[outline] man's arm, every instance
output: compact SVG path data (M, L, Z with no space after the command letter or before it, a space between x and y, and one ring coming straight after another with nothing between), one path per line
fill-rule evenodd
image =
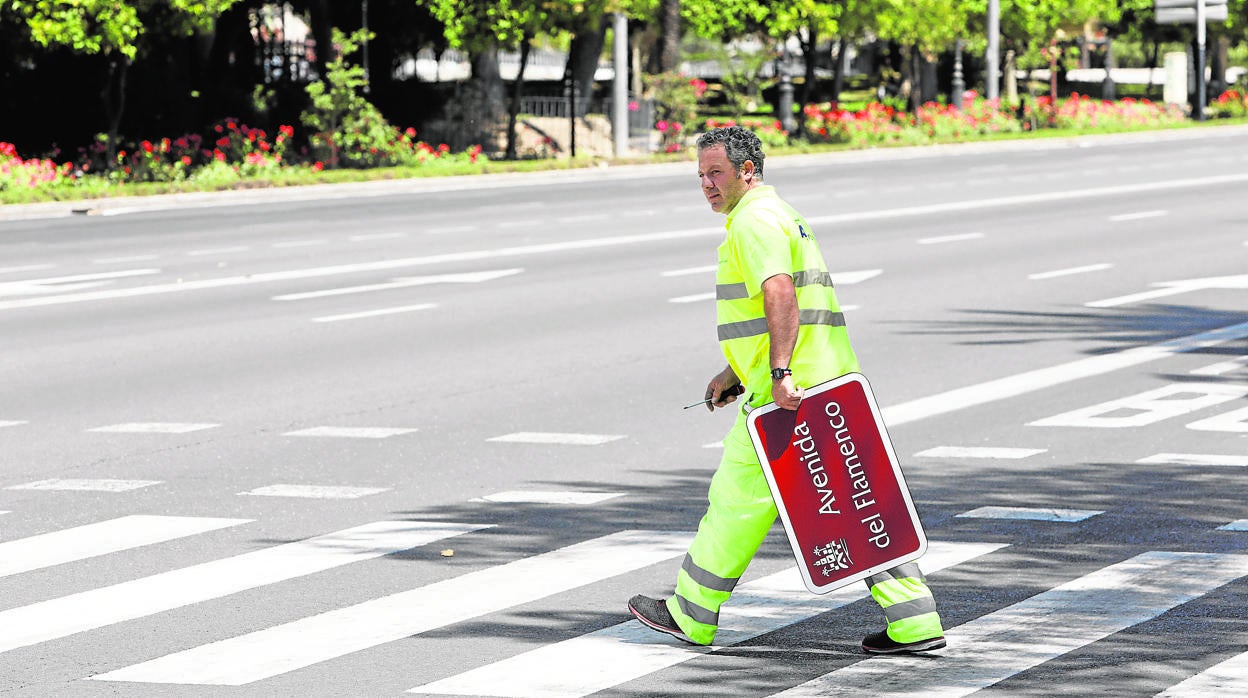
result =
M794 283L788 274L776 274L765 280L762 285L764 307L770 342L770 368L786 368L790 366L799 328L799 311ZM786 376L783 380L773 381L772 396L777 405L785 409L796 410L805 391L794 384L792 376Z

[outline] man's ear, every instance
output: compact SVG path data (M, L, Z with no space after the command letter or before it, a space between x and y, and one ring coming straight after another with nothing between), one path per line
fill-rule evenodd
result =
M745 181L752 182L754 178L755 166L752 160L746 160L742 165L742 176Z

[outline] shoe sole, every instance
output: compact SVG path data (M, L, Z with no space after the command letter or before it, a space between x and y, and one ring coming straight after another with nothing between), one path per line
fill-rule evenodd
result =
M863 644L862 649L866 652L872 654L897 654L923 652L935 650L946 647L947 641L942 637L903 645L891 648L881 648L869 647Z
M646 626L652 629L672 636L688 644L697 646L697 643L694 642L678 630L674 630L659 625L647 619L629 602L628 609L632 615Z

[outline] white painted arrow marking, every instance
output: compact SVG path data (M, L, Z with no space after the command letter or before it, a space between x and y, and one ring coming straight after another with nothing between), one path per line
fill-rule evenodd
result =
M0 296L27 296L58 293L96 287L107 284L116 279L160 273L158 269L135 269L112 272L32 279L0 283Z
M386 283L372 284L274 296L271 300L284 301L299 300L367 292L445 283L479 283L517 274L523 272L522 268L509 269L415 277L400 277Z

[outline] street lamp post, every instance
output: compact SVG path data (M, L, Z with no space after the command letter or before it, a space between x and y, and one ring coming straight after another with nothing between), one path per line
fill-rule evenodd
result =
M963 41L959 38L955 42L954 66L951 101L954 107L960 111L963 107L963 97L966 87L963 73L962 56Z
M780 77L780 83L778 88L779 96L779 117L784 130L791 133L796 127L793 115L793 100L794 88L792 84L787 58L787 47L782 47L777 69Z

